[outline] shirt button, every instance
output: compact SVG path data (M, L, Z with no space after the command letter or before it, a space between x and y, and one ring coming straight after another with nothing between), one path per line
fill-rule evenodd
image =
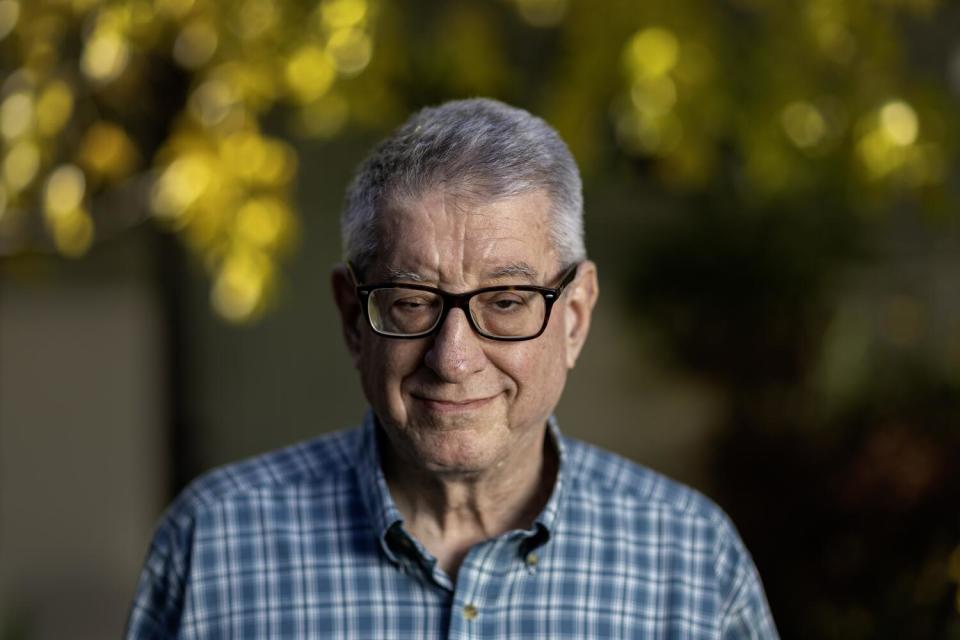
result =
M525 560L527 565L531 568L535 568L539 561L538 555L534 551L527 554Z
M463 613L465 618L469 621L475 620L478 615L478 610L475 606L471 604L467 604L463 609Z

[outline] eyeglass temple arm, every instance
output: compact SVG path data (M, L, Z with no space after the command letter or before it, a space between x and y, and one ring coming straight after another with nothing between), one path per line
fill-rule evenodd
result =
M348 272L355 287L360 287L360 282L356 274L355 269L353 265L350 261L345 261L345 265Z
M570 268L557 288L561 291L565 289L576 277L579 269L580 263L576 263Z

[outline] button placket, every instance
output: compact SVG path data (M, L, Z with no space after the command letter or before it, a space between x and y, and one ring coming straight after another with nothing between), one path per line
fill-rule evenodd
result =
M459 598L461 619L468 627L473 627L475 631L480 629L472 625L479 625L483 607L487 604L494 604L501 585L491 581L496 581L498 561L502 563L506 558L502 557L505 550L504 539L494 539L478 545L471 549L460 568L456 588L457 592L463 595Z

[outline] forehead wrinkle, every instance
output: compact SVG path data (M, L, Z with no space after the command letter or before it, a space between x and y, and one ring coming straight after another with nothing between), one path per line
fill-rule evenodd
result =
M443 208L443 213L448 219L453 218L453 222L451 231L451 235L455 240L454 245L459 249L457 258L458 262L462 269L465 264L468 229L467 218L467 214L460 209L458 200L450 197L450 195L445 189L442 194ZM448 198L451 200L448 206Z
M484 261L493 265L481 271L482 278L489 279L520 278L531 281L537 281L539 270L521 257L513 260L501 253L503 247L518 244L518 238L510 229L510 223L505 229L502 222L527 224L526 220L512 212L495 212L485 209L470 212L473 219L482 221L473 226L472 233L482 235L482 245L481 256ZM536 235L538 228L528 228L531 234Z
M479 204L448 189L439 188L394 204L392 208L393 220L400 225L398 233L387 224L384 229L385 246L390 246L378 271L390 282L404 281L423 284L445 283L449 285L469 287L468 281L475 280L477 286L511 280L538 284L543 276L540 268L549 268L539 260L541 250L529 246L528 239L544 234L545 220L536 203L513 204L510 197ZM527 229L518 237L516 230L520 225ZM553 247L548 244L546 257L552 256ZM407 232L417 228L413 235Z
M520 261L490 268L482 274L484 280L520 279L536 283L540 279L539 271L528 263ZM386 281L392 282L397 281L408 281L422 283L433 283L434 278L412 271L396 268L388 265L384 267Z

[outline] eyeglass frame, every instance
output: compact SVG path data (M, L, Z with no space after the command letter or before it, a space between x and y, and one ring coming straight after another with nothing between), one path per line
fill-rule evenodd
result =
M347 261L346 266L355 284L355 288L362 311L368 325L376 335L396 339L416 339L428 337L439 331L452 308L462 310L472 330L478 335L487 339L506 342L516 342L534 339L542 335L549 323L553 306L566 288L576 279L581 262L575 263L564 272L557 287L547 287L536 285L496 285L459 293L452 293L433 286L410 283L385 282L359 285L353 265ZM496 291L520 291L540 293L544 299L544 319L539 331L530 336L510 337L487 334L477 325L469 306L470 299L477 295ZM370 317L369 306L370 295L374 290L400 288L429 292L439 296L442 303L442 308L434 325L427 331L409 335L382 332L375 327Z

